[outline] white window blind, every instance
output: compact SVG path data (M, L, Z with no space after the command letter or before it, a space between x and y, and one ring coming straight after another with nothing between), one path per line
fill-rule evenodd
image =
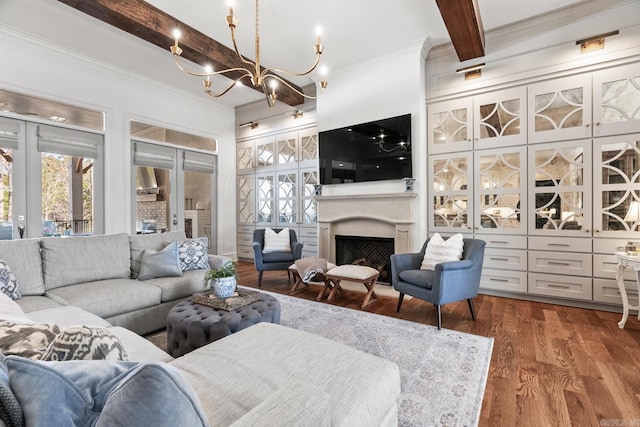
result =
M7 149L12 149L14 150L18 148L18 138L20 130L20 126L19 122L11 119L0 118L0 147Z
M38 151L41 152L61 154L77 157L98 159L99 148L103 141L103 136L99 134L95 134L81 131L44 125L38 125Z
M197 152L184 151L184 170L186 171L208 173L215 173L215 168L216 156Z
M172 148L157 145L138 141L134 141L134 164L140 166L147 166L168 169L173 169L175 162L176 150Z

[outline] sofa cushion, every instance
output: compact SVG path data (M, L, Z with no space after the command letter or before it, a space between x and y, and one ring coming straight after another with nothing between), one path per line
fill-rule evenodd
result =
M10 297L11 299L16 300L21 298L21 294L20 289L15 277L5 260L0 260L0 292Z
M90 425L98 427L119 425L188 426L208 426L195 391L177 369L161 362L147 363L99 361L41 362L10 356L4 360L8 370L11 387L22 408L26 424L33 426L53 426ZM38 392L47 399L33 399L34 389Z
M5 260L10 267L17 281L21 286L21 293L23 296L28 295L42 295L46 292L43 279L42 264L40 250L40 239L21 239L19 240L0 240L0 259Z
M170 241L187 239L184 231L170 231L172 232L143 235L135 235L129 236L130 255L130 266L132 278L137 278L140 271L140 263L143 251L147 249L158 251L162 250Z
M164 249L157 251L149 249L145 249L142 253L140 271L137 278L139 280L146 280L157 277L173 277L182 275L182 271L179 258L178 243L174 241L169 243Z
M131 279L111 279L61 287L47 292L48 297L64 305L72 305L88 311L101 317L106 318L160 304L161 300L161 292L158 287L144 282Z
M128 235L124 233L119 234L88 236L64 238L48 237L41 239L43 272L46 291L64 286L93 281L120 278L129 278L131 274L129 258L130 256Z
M6 320L18 323L31 323L30 319L26 315L20 306L13 300L8 296L0 292L0 320Z
M179 258L181 271L185 271L197 269L209 269L210 267L208 256L208 238L204 238L190 239L178 241Z
M20 299L16 301L25 313L29 313L35 311L37 311L54 308L63 306L61 304L43 295L35 295L31 296L24 296Z
M183 272L181 277L161 277L150 279L145 282L156 286L161 289L161 296L162 302L172 301L190 296L197 292L201 292L206 290L206 283L204 277L206 273L206 270L192 270Z
M64 328L80 325L99 327L111 327L110 323L98 316L89 312L73 306L60 306L26 313L30 321L38 323L54 323Z
M435 274L433 270L425 270L421 269L419 270L405 270L400 272L399 276L401 280L410 284L428 289L432 289Z
M119 339L107 328L100 327L74 326L64 330L54 338L42 356L40 360L57 361L82 360L127 360L127 353Z

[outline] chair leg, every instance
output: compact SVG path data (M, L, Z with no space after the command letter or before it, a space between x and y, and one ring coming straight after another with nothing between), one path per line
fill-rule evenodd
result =
M467 299L468 304L471 314L473 320L475 321L476 319L476 317L473 302L471 298Z
M399 295L397 307L397 312L399 312L403 301L404 295L404 293L399 293Z
M258 287L261 288L262 277L263 275L263 271L259 271L258 274Z
M441 330L441 306L438 304L435 305L436 309L437 319L437 324L438 330Z
M287 283L288 285L291 281L291 273L288 269L287 271L288 279L288 283Z

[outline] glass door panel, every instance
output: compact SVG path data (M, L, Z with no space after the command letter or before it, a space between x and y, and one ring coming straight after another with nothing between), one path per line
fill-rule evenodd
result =
M210 249L212 237L211 228L212 215L211 202L212 174L208 173L195 172L185 171L185 233L188 238L199 238L204 237L208 238Z
M171 198L171 179L172 171L168 169L144 166L136 166L137 185L136 194L136 230L137 234L145 234L166 232L171 230L172 221Z

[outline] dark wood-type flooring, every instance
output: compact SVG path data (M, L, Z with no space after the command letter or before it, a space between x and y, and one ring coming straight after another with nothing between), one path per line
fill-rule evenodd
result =
M443 306L442 313L443 328L495 338L489 374L480 417L480 426L640 426L640 321L631 314L624 329L619 329L617 324L622 314L482 295L474 299L477 316L476 321L472 321L465 301ZM414 298L404 301L401 312L396 314L397 298L379 296L365 311L432 325L436 324L434 305ZM288 295L287 273L283 271L264 272L262 289ZM240 262L239 285L257 288L257 273L252 263ZM359 310L363 293L347 292L336 296L331 304ZM314 300L319 289L315 288L296 293L296 297Z

